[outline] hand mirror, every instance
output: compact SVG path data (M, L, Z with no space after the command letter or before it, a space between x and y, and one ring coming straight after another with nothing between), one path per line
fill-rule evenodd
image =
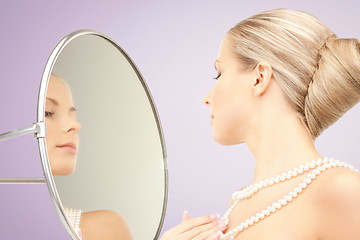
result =
M71 33L61 40L50 55L43 74L38 97L37 122L31 126L0 134L0 141L33 132L37 138L45 179L28 178L24 179L1 178L2 183L29 183L46 182L56 210L62 222L72 239L86 239L86 235L98 234L95 229L121 229L121 223L134 239L157 239L163 223L167 198L167 176L166 153L162 130L156 108L146 83L134 63L122 48L108 36L93 30L80 30ZM100 239L106 239L105 235Z

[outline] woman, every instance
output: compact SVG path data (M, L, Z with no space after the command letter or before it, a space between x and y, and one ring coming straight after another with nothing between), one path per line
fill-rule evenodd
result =
M51 74L48 85L45 110L45 118L47 130L46 142L52 174L66 176L72 174L75 169L79 144L79 138L78 133L81 129L81 125L77 120L76 110L74 106L70 89L67 83L58 76ZM111 239L128 240L132 239L130 231L124 219L118 213L108 210L100 210L82 213L80 210L64 208L70 222L80 238L84 240Z
M312 15L298 11L283 9L277 9L260 13L244 20L228 31L221 44L215 67L218 73L215 87L204 99L205 104L210 107L211 123L213 127L213 139L223 145L232 145L246 143L255 158L255 168L253 184L240 190L233 195L228 210L219 221L216 215L190 219L185 211L182 223L166 232L161 239L296 239L327 239L360 239L360 176L355 169L347 164L320 156L314 146L314 140L327 128L360 100L360 42L355 39L339 39L331 30Z

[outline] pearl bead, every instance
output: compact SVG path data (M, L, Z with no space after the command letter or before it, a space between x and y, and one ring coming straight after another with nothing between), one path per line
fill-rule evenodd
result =
M297 196L297 193L295 192L290 192L289 195L294 198L295 197Z
M277 175L274 181L276 183L278 183L280 180L281 176L279 175Z
M253 223L254 222L248 219L246 221L247 226L248 225L252 225Z
M316 162L317 167L318 166L322 165L322 160L320 159L319 158Z
M290 198L287 194L284 198L284 199L286 202L290 201Z

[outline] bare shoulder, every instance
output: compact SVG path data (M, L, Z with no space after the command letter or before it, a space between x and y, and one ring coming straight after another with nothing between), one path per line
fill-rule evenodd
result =
M319 186L323 189L319 192L319 196L324 203L326 203L338 205L343 203L347 203L349 204L355 202L359 203L360 197L360 175L359 173L346 168L333 168L326 170L328 171L319 176L319 183L323 186Z
M314 194L314 203L316 204L319 211L319 220L320 228L319 228L321 239L345 239L349 240L356 239L360 239L360 174L347 168L332 168L319 175L318 179L314 183L314 189L316 194Z
M127 224L123 217L119 214L113 211L107 210L98 210L96 211L86 212L82 214L81 226L80 226L84 240L100 239L105 240L131 240L133 239Z

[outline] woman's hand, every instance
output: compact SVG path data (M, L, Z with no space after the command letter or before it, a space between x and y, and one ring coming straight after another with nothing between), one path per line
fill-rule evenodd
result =
M228 220L219 220L219 215L217 214L195 218L190 218L186 210L183 215L183 219L182 223L167 231L163 235L160 240L209 240L213 240L220 239L219 231L223 231L227 228Z

